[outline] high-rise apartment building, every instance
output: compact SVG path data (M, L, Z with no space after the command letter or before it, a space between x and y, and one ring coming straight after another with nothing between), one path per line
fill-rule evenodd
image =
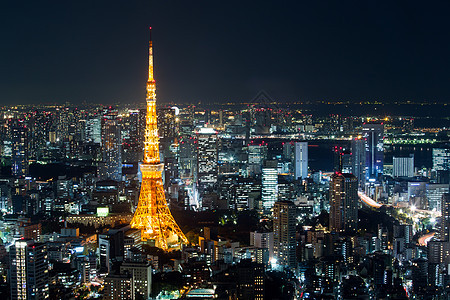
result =
M23 239L17 241L10 248L11 291L11 299L18 300L33 300L48 299L49 295L49 281L47 251L46 245L41 243L36 243L32 240L27 240Z
M295 146L294 155L295 162L294 166L295 174L295 179L303 179L307 177L308 175L308 143L306 142L296 142L294 148Z
M365 141L365 148L366 156L365 161L366 177L366 181L374 182L378 181L380 176L383 172L384 152L383 146L384 128L384 124L368 123L363 124L363 137Z
M296 257L296 227L295 214L296 208L294 203L290 201L279 201L274 203L273 212L273 226L274 248L274 256L278 264L291 268L297 268Z
M122 144L120 127L117 112L110 110L103 116L101 121L102 143L102 156L103 160L100 166L99 176L103 180L110 179L120 181L122 174Z
M358 186L357 179L353 174L339 173L332 174L330 185L330 231L335 232L354 232L357 230L358 214L358 194L357 196Z

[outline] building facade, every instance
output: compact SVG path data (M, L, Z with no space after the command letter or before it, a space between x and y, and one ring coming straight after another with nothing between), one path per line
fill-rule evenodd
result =
M36 243L32 240L18 240L10 249L11 291L11 299L16 300L37 300L49 298L49 277L48 270L49 266L47 256L47 249L45 244L40 243Z
M330 185L330 231L335 232L356 232L358 219L358 197L357 193L358 189L358 184L357 179L353 174L339 173L332 174Z
M293 268L297 268L296 249L296 229L295 214L296 208L294 203L290 201L279 201L274 203L273 216L274 256L278 264L286 267Z

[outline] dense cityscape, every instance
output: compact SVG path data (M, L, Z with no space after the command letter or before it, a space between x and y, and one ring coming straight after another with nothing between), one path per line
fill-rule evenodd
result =
M348 110L348 103L320 103L316 108L303 104L280 105L262 90L247 104L197 105L156 105L151 51L147 88L147 110L143 104L108 106L83 104L7 106L1 108L1 149L0 210L2 295L14 299L167 299L190 298L243 299L397 299L420 298L446 299L449 289L450 159L448 116L432 120L443 127L431 126L428 118L401 115L354 114L326 114L324 108ZM400 103L393 105L414 108L424 106L419 103ZM363 110L378 103L359 103ZM448 112L446 104L426 104L436 106Z
M183 4L167 10L161 3L94 3L88 7L62 3L58 8L44 4L22 10L25 25L17 24L14 14L1 16L14 34L1 34L6 47L0 47L2 62L0 86L0 297L6 300L85 299L126 300L201 299L245 300L282 299L450 299L450 110L444 78L449 78L443 55L450 46L446 40L436 47L427 38L440 36L445 9L430 15L394 4L391 17L382 3L358 6L310 4L290 7L264 1L259 5ZM36 16L40 19L29 42L33 50L23 56L24 34ZM116 90L119 81L143 74L141 91L136 94L134 78ZM153 41L149 21L159 24L160 37ZM22 14L20 7L10 3L5 10ZM23 88L23 77L34 78L37 82ZM145 22L146 36L133 29ZM253 97L244 96L249 89L255 93ZM71 35L79 27L80 36ZM186 29L190 23L197 31ZM40 59L48 64L42 69Z

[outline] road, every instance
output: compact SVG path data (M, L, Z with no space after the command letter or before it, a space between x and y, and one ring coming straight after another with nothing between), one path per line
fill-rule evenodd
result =
M379 208L383 205L388 206L393 206L391 205L385 204L381 204L377 202L371 198L366 195L365 193L358 191L358 195L362 202L363 202L367 205L375 208ZM441 213L437 211L415 209L414 212L419 213L420 213L434 217L440 217L441 215Z
M363 202L368 205L375 208L379 208L383 205L378 203L366 195L362 192L358 192L358 195Z
M429 241L433 238L436 233L434 232L430 233L429 233L422 236L418 239L418 242L420 246L426 246L428 242Z

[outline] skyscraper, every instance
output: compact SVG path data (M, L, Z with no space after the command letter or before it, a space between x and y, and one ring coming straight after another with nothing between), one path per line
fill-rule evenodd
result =
M348 149L341 147L335 146L334 149L334 171L337 172L348 173L352 173L352 152Z
M450 148L434 148L432 151L433 170L434 170L436 174L435 173L436 182L439 183L444 184L448 184L450 181Z
M297 268L296 257L296 229L295 214L296 208L294 203L290 201L279 201L274 203L273 212L273 225L274 247L274 256L278 264L292 268Z
M86 142L90 142L94 143L101 144L101 119L98 117L92 117L86 120L85 131L85 138Z
M207 127L203 127L196 131L197 141L197 180L200 199L205 195L212 192L217 181L218 175L218 139L217 132L213 128Z
M153 74L153 65L152 42L150 38L149 49L149 75L147 83L147 107L146 126L144 144L144 160L140 167L142 175L142 182L138 205L137 209L131 222L131 228L141 229L141 236L142 240L154 241L156 247L167 250L171 247L180 248L181 243L187 243L187 239L175 221L169 209L165 196L162 178L162 174L165 165L160 162L159 147L159 142L156 111L156 84Z
M120 127L118 117L116 111L110 110L103 116L101 121L102 157L103 160L100 166L100 178L103 180L110 179L120 181L122 174L122 144Z
M295 168L295 179L303 179L307 177L308 175L308 142L296 142L295 145L294 157L295 161L294 170Z
M437 171L440 170L449 170L450 168L450 148L433 148L432 153L433 169Z
M24 300L32 300L47 299L49 296L49 281L47 251L45 244L36 243L32 240L17 240L14 245L10 247L10 259L11 281L11 299Z
M379 176L383 173L384 151L383 147L384 125L375 123L368 123L363 125L363 137L365 141L366 157L365 161L366 163L366 181L375 182L379 180Z
M352 140L351 146L352 158L352 171L351 173L355 175L358 181L359 190L363 190L365 185L365 171L366 173L365 167L366 161L365 144L365 140L356 138Z
M28 131L26 126L23 121L19 120L14 120L13 125L11 129L11 146L12 154L11 152L12 174L15 176L24 176L28 174L29 165L28 162Z
M330 231L335 232L354 232L357 230L358 214L358 197L357 192L358 190L357 179L353 174L339 173L332 174L330 185Z
M274 167L264 167L262 170L262 208L266 213L271 211L274 204L278 198L278 170Z
M441 226L440 239L443 241L449 241L450 220L450 193L446 193L442 195L441 212Z

